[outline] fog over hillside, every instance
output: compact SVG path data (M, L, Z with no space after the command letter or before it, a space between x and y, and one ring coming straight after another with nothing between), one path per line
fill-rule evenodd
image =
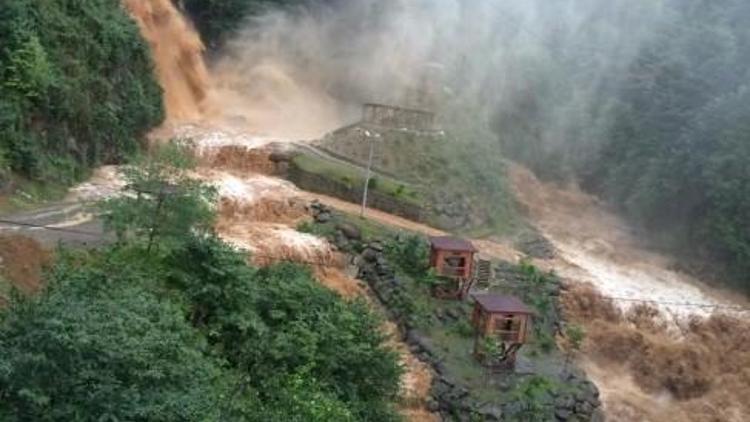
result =
M230 103L240 116L271 132L277 127L294 128L295 134L317 135L357 119L362 102L380 102L434 109L440 113L444 126L461 140L491 144L498 153L531 167L541 178L575 182L611 202L669 246L699 244L698 253L742 269L750 259L750 232L742 217L750 208L739 192L750 192L750 178L740 170L749 157L746 122L750 114L750 96L746 87L750 57L750 36L745 24L750 16L750 4L737 0L708 1L702 0L621 1L569 0L553 1L362 0L356 1L310 1L300 6L276 7L248 19L213 65L219 85L228 92L241 93L245 106Z
M335 108L342 120L353 119L358 111L349 106L372 101L450 110L452 106L469 107L487 118L498 109L516 109L528 101L531 94L551 96L556 106L543 115L543 136L552 144L563 139L559 132L579 130L581 119L588 110L607 106L604 95L616 88L621 76L654 26L663 22L663 12L659 2L601 1L581 0L554 2L543 1L364 0L351 2L336 2L274 11L248 19L244 29L229 42L227 53L215 66L221 80L268 104L281 108L288 107L290 96L313 106L311 112L326 113ZM586 126L598 123L607 116L596 116L595 123L587 116Z

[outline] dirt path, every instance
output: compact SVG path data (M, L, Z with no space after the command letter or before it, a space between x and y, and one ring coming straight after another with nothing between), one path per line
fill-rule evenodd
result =
M375 209L367 209L365 215L366 218L382 224L430 236L435 236L446 235L448 233L425 224L419 223ZM512 247L511 245L495 241L484 239L471 239L475 246L480 250L480 254L493 258L502 259L512 262L516 262L523 257L523 254ZM300 195L310 201L317 200L336 209L350 214L359 215L361 210L361 206L356 204L332 197L320 194L308 192L302 192Z

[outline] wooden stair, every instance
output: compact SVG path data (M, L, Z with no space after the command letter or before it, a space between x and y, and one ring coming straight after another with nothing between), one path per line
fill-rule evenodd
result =
M488 284L492 275L491 261L485 260L480 259L477 263L475 273L475 283L480 284Z

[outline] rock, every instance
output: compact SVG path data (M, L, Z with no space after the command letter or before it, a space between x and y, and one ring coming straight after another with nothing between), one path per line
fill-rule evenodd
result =
M565 409L573 409L575 406L576 402L574 398L570 396L564 396L562 397L558 397L555 401L555 406L556 408Z
M457 398L462 399L469 396L469 390L462 386L456 386L454 389L455 394Z
M378 265L376 268L376 272L381 276L385 277L387 276L389 277L393 275L393 273L389 266L385 265ZM391 280L393 280L392 277ZM396 284L398 283L393 283Z
M430 340L423 336L412 330L408 335L406 339L407 343L418 347L424 354L429 355L423 360L428 360L432 358L428 356L431 355L435 356Z
M557 408L555 411L555 416L557 420L561 421L565 421L569 420L572 415L571 411L567 409Z
M378 241L374 241L369 244L368 247L378 252L383 252L384 249L382 243Z
M444 399L449 396L452 390L453 386L448 384L441 378L440 381L434 384L431 391L431 395L439 401L444 403Z
M589 380L584 380L581 385L587 391L593 396L597 398L598 399L600 395L600 393L598 389L594 383Z
M435 371L439 374L444 374L448 371L444 363L439 361L435 361L432 365Z
M449 309L445 312L445 316L453 320L456 320L462 317L462 316L461 312L456 309Z
M349 246L349 242L347 238L341 232L337 232L335 236L334 237L334 244L341 250L345 249Z
M378 257L378 252L375 250L370 248L366 248L362 253L362 258L367 262L371 262L371 263L376 261Z
M439 320L444 322L446 319L446 317L442 309L438 308L433 313L434 316Z
M323 212L318 213L314 218L317 223L324 224L330 221L332 217L330 213L326 211L321 211Z
M269 160L276 163L281 162L287 162L293 160L294 156L298 154L297 152L291 149L287 148L282 148L274 146L275 148L273 152L269 156Z
M425 403L425 406L428 411L433 413L438 411L440 407L438 401L437 401L432 398L428 398Z
M362 240L362 235L361 230L357 227L351 224L347 223L341 223L336 226L348 239L353 240Z
M503 413L502 409L499 405L491 404L485 404L477 409L477 413L482 416L485 421L498 421L502 420Z
M512 420L514 416L516 416L523 411L522 404L516 401L512 401L503 405L502 412L503 415Z
M578 402L575 407L575 412L580 415L587 416L591 415L592 414L594 409L593 408L590 403L589 403L585 401L581 401L583 402Z
M448 386L452 389L455 384L450 378L443 376L442 376L437 379L436 383L440 383L444 384Z

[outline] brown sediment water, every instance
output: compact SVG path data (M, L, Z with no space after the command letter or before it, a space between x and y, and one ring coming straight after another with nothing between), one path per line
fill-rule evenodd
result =
M670 258L648 249L625 223L596 199L570 186L563 187L539 181L526 169L514 165L510 173L516 196L538 228L554 245L559 254L551 265L567 280L561 298L562 311L568 322L582 325L587 332L580 363L600 389L607 419L614 421L744 421L750 419L750 404L746 399L750 391L750 315L740 309L747 306L746 300L733 294L714 288L686 274L675 272ZM714 307L685 306L685 304L709 305Z
M583 350L584 354L583 365L589 375L600 388L609 420L620 421L640 420L656 422L670 420L693 421L745 421L750 413L750 404L744 399L750 392L750 321L736 316L715 314L708 317L695 316L681 322L677 332L668 328L659 310L645 305L639 305L623 311L614 303L603 298L590 286L576 285L568 288L562 296L563 311L569 321L584 326L587 334Z
M214 169L220 169L242 174L250 172L270 175L274 173L275 167L274 163L269 159L273 151L269 148L256 148L248 146L236 145L227 145L205 150L200 158L202 166Z
M224 54L211 69L204 59L205 47L199 35L191 23L177 8L172 0L122 0L125 7L138 25L150 47L159 82L164 92L164 103L168 125L197 122L217 128L231 127L260 134L306 139L316 138L342 125L343 119L338 102L314 84L305 82L281 63L259 57L248 61L248 56L253 56L252 52L240 54ZM248 50L251 46L233 43L234 49Z
M203 56L204 46L199 36L190 23L176 8L171 0L123 0L124 5L138 25L143 36L149 44L159 80L164 92L164 104L168 121L185 121L199 119L203 112L203 103L210 89L210 76Z

